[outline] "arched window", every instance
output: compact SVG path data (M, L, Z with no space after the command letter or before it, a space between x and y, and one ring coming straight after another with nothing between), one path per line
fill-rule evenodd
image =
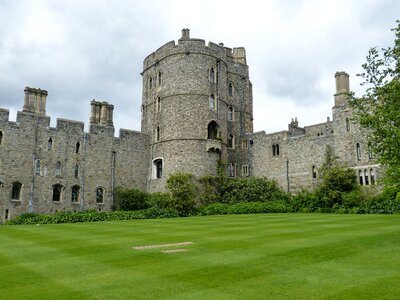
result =
M71 202L75 202L73 203L79 202L80 191L80 187L77 185L76 185L71 188Z
M350 123L349 118L346 118L345 123L346 121L346 131L350 131Z
M163 166L163 160L161 159L155 159L153 162L153 178L157 179L162 178Z
M272 153L274 157L276 154L276 147L274 143L272 146Z
M209 77L209 81L213 83L215 83L215 71L213 66L210 70Z
M60 176L61 174L61 163L62 162L58 161L55 166L55 176Z
M76 154L78 154L80 150L80 142L78 142L77 141L75 150Z
M234 119L234 111L233 107L229 106L228 109L228 117L227 115L228 121L233 121Z
M361 160L361 148L359 142L358 144L357 142L356 147L357 160Z
M375 184L375 174L374 169L371 168L370 170L371 184Z
M363 185L363 174L361 170L359 170L359 181L360 185Z
M57 184L53 186L53 192L52 201L55 202L60 202L61 199L62 187L60 184Z
M22 185L21 183L17 182L13 182L12 184L12 188L11 199L14 200L20 200Z
M161 137L160 127L158 125L156 128L156 142L160 141Z
M369 177L368 170L365 169L364 171L364 175L365 185L369 185Z
M209 98L209 107L211 110L215 110L216 108L216 100L214 94L211 94Z
M315 179L317 178L317 171L315 166L313 166L312 169L312 178Z
M105 202L104 201L104 189L102 187L98 187L96 190L96 202L97 204Z
M47 147L48 151L50 151L52 150L53 141L52 138L49 138L48 143L48 149Z
M233 149L235 144L235 139L233 134L229 134L228 136L227 143L228 147Z
M369 143L368 146L368 157L369 159L373 159L373 156L372 147Z
M77 178L79 177L79 165L77 164L75 164L74 169L74 177Z
M0 130L0 146L2 144L3 134L2 130L1 132Z
M159 70L158 75L158 86L160 86L162 82L162 74Z
M233 96L233 84L230 82L228 85L228 96L231 97Z
M214 139L214 140L218 138L218 131L219 127L217 123L215 121L211 121L208 125L208 134L207 138L210 139Z
M160 97L157 97L156 104L156 112L160 112L161 110L161 101Z
M36 175L40 175L41 167L41 163L39 159L38 158L35 162L35 173Z

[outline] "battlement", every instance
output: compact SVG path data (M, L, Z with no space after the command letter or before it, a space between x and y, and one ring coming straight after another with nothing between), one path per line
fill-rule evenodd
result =
M246 52L244 47L239 47L231 48L225 47L223 43L217 44L209 41L207 45L204 39L190 38L190 29L184 28L181 36L178 40L177 44L173 41L168 42L149 55L144 59L143 65L143 69L145 70L158 63L160 59L171 54L178 53L183 53L190 54L191 52L202 53L208 53L216 56L221 59L232 59L235 63L246 64Z

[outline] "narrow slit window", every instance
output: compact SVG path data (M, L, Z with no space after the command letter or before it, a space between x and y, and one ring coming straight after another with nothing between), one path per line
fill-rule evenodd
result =
M75 149L75 153L78 154L80 151L80 142L77 142L76 145Z
M79 177L79 165L77 164L75 164L74 169L74 177L77 178Z
M62 162L58 161L55 166L55 176L60 176L61 174L61 163Z
M227 118L228 116L228 121L233 121L234 119L234 111L233 107L229 106L231 107L228 107L228 114Z
M104 202L104 189L100 187L96 189L96 203L99 204Z
M51 151L52 150L53 142L52 138L49 138L48 143L48 148L47 146L48 151Z
M213 83L215 83L215 70L213 66L210 70L209 77L209 81Z
M41 171L41 164L40 160L36 160L35 163L35 173L36 175L40 175Z
M357 160L361 160L361 148L359 143L357 143L356 146L356 150Z

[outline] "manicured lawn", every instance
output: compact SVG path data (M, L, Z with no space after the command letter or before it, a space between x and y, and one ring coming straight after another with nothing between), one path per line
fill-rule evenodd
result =
M320 214L269 214L258 215L215 216L171 219L29 226L0 226L0 299L212 299L400 299L400 215L342 215ZM136 246L168 244L180 242L193 242L190 244L135 250ZM185 252L162 253L162 250L173 250L184 248Z

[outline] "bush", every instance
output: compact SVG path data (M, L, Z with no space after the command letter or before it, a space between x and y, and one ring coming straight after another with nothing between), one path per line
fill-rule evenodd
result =
M141 191L137 189L129 189L118 187L115 191L115 198L114 209L119 210L123 210L128 211L145 209L149 207L148 198L149 200L149 194L145 192Z
M221 195L221 202L226 203L251 202L263 202L277 200L285 200L289 199L289 195L285 192L281 190L275 180L270 180L264 177L249 177L247 178L242 178L227 180L225 184L222 186Z
M190 214L194 210L195 206L196 192L196 186L193 175L186 173L177 173L172 175L167 179L166 186L169 191L170 191L171 195L170 207L178 211L182 216L186 216Z
M247 214L270 213L282 213L291 212L290 208L285 201L272 201L268 202L242 202L231 204L215 203L205 206L201 207L198 211L198 215L215 215L238 214Z
M295 212L311 212L316 210L319 206L320 205L319 200L315 194L315 193L309 191L304 189L297 193L297 194L293 195L290 201L290 205L291 209Z
M160 192L157 192L149 194L148 199L148 203L150 207L161 208L169 208L171 204L171 195L168 193Z

